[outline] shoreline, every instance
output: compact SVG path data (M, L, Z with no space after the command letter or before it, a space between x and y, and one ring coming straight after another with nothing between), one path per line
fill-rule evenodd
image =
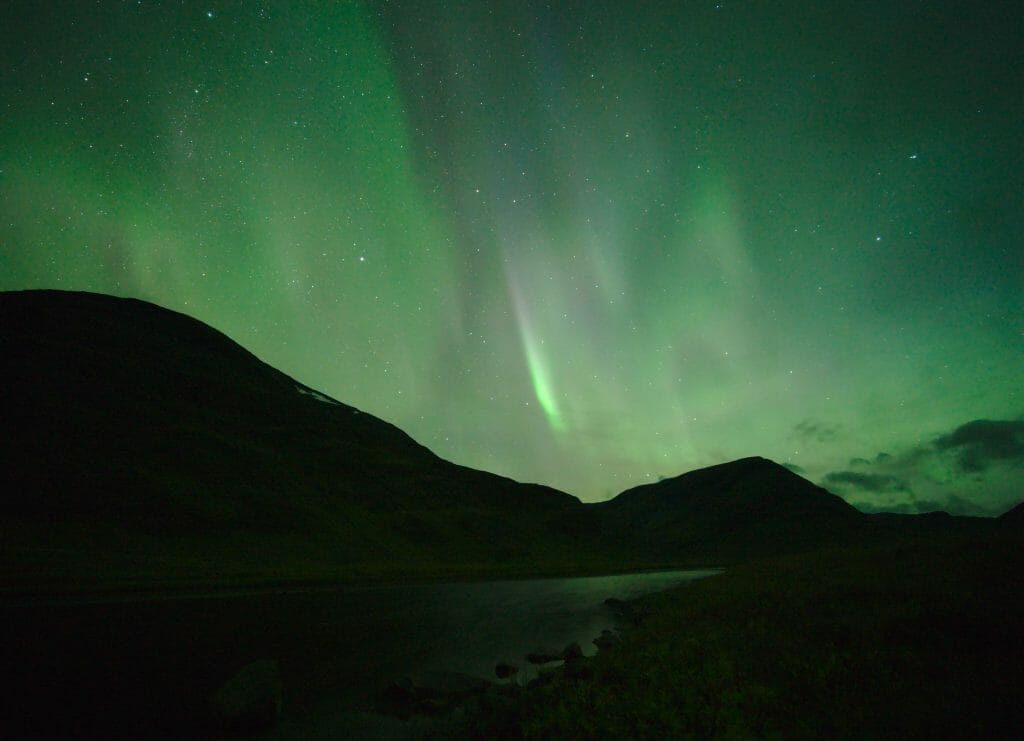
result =
M382 588L397 588L432 585L592 578L691 571L720 572L726 567L720 564L661 564L651 566L617 569L575 570L558 571L542 570L511 573L497 570L491 571L408 575L378 578L366 577L345 580L323 579L303 579L285 580L263 579L228 581L217 583L194 581L138 584L129 582L109 585L35 585L23 587L0 586L0 605L6 608L33 607L52 605L87 605L185 601L209 599L234 599L271 595L304 594L352 591Z

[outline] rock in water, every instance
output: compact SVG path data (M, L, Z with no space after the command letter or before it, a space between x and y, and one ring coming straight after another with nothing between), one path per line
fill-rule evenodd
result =
M495 674L500 679L507 679L518 673L518 666L504 662L500 662L495 667Z
M581 648L578 643L569 643L563 650L562 657L567 664L583 659L584 656Z
M638 609L635 605L616 598L609 598L605 600L604 604L609 607L618 619L633 624L639 624L645 616L645 611L642 609Z
M613 632L607 629L602 631L601 635L594 639L592 642L599 650L603 651L616 645L620 637Z
M277 661L271 660L258 660L244 666L217 691L212 700L215 717L222 728L237 733L252 733L268 729L276 725L281 717L283 686Z

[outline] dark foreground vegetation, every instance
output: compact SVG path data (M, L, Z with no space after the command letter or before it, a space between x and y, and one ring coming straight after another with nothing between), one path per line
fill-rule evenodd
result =
M1020 689L1024 684L1024 644L1021 640L1024 600L1021 577L1024 560L1021 537L1007 532L989 541L926 541L882 548L826 552L751 563L671 591L646 597L635 608L636 625L624 625L618 641L608 641L596 657L572 664L525 687L481 696L436 727L438 737L529 738L986 738L1005 737L1024 726Z

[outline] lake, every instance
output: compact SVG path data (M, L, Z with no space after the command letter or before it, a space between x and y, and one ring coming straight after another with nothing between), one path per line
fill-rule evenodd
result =
M355 712L389 679L435 671L457 671L491 679L497 661L516 663L529 678L525 654L535 649L558 649L576 641L588 656L596 651L591 639L614 625L614 615L604 603L605 598L629 599L715 573L711 571L678 571L593 577L348 588L77 603L55 601L6 604L0 610L4 633L3 664L7 678L19 677L18 685L8 699L15 710L16 727L36 736L110 734L172 737L200 733L207 699L235 669L257 658L278 660L285 686L285 717L276 737L314 737L342 732L359 737L358 724L373 722Z

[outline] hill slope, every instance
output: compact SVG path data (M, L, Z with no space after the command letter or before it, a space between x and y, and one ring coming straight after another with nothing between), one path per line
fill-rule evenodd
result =
M1018 524L1024 523L1024 502L1021 502L1002 514L998 519L1002 522Z
M197 320L144 302L86 293L26 291L0 294L0 396L5 444L0 455L0 505L4 516L6 579L72 581L102 574L117 582L133 574L144 581L348 577L486 570L495 564L532 571L552 562L571 566L591 549L563 533L565 518L583 507L576 498L546 487L527 485L446 462L388 423L319 394L267 365L227 337Z
M831 540L847 537L861 526L864 516L845 501L781 466L764 458L752 457L689 472L676 477L630 489L597 507L605 532L635 542L637 548L645 548L653 555L668 560L698 554L711 558L728 559L758 554L792 552L828 544Z

